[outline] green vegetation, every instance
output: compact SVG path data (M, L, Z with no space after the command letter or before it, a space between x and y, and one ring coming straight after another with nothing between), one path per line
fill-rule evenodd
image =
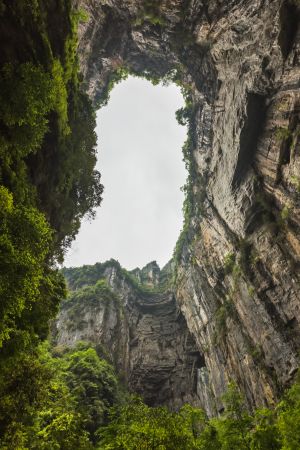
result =
M84 301L86 303L91 303L93 304L98 301L98 299L104 302L118 301L118 298L112 290L107 283L105 279L100 279L92 286L86 286L74 292L71 297L68 297L65 303L67 304L71 301L80 304Z
M183 155L183 159L188 175L186 184L181 188L185 195L183 206L183 227L175 247L173 257L175 264L175 283L177 276L177 268L183 253L183 249L188 245L191 245L191 237L194 235L191 229L192 225L191 221L193 216L200 218L204 213L203 204L206 198L206 173L200 175L197 171L195 159L193 154L195 147L195 142L194 129L193 125L197 111L193 98L191 87L182 81L182 69L179 67L173 76L172 81L181 88L181 92L185 101L185 106L176 112L176 117L179 124L187 126L187 139L184 144L182 149Z
M234 304L229 296L228 296L225 301L217 310L215 314L215 330L213 340L214 345L218 344L225 338L227 331L227 319L232 318L236 318L237 315Z
M180 234L176 244L173 256L176 265L175 268L175 274L176 276L177 267L178 263L181 259L184 247L189 244L190 238L189 239L191 221L193 209L193 197L192 186L189 179L187 183L182 189L185 195L183 206L183 217L184 215L183 227ZM187 140L186 144L190 143Z
M118 271L122 269L119 262L113 259L111 259L103 263L97 263L93 265L85 265L81 267L71 268L62 268L62 274L64 275L71 290L76 290L81 288L86 285L90 286L95 285L97 281L104 278L105 272L107 268L113 268Z
M134 274L122 269L117 261L63 271L73 292L67 300L64 280L56 267L57 261L62 261L64 252L78 231L81 219L86 214L91 217L101 201L102 188L99 173L94 170L96 157L95 112L87 96L82 92L77 62L77 29L79 21L88 19L85 12L72 10L70 0L16 0L0 0L0 18L4 25L0 29L0 41L5 42L0 57L0 264L0 448L4 450L143 449L173 450L178 449L272 449L295 450L300 447L300 382L295 383L275 409L262 409L251 415L247 413L237 388L231 384L224 399L225 413L219 418L209 420L202 411L186 405L178 412L170 412L165 408L151 408L124 393L111 365L99 356L100 350L83 343L72 349L52 347L45 341L49 332L49 323L55 316L60 301L76 315L85 302L115 304L119 301L105 281L105 270L113 265L127 282L143 296L156 291L138 282ZM197 175L193 155L194 143L191 125L196 114L190 88L182 82L182 75L179 70L155 77L146 69L141 75L155 83L172 81L181 86L187 105L176 114L178 122L189 126L189 136L183 150L189 177L184 190L186 196L184 206L185 223L175 253L176 262L181 256L183 247L188 243L192 216L205 197L205 180ZM144 1L139 20L157 26L164 26L159 1ZM120 66L109 78L102 100L104 105L114 85L125 78L130 71ZM231 306L229 301L217 311L216 323L221 335L226 331L226 322ZM165 289L170 273L167 269L162 275L163 282L156 290ZM231 255L228 259L228 271L239 271ZM280 132L281 139L289 138L286 132ZM253 354L259 357L259 349L254 349ZM5 36L9 29L10 39Z
M3 343L17 334L26 333L27 339L37 333L44 335L48 317L52 317L57 310L59 300L63 298L65 293L63 279L57 271L50 269L44 261L49 255L49 246L51 242L51 231L44 217L36 208L18 206L14 204L12 195L3 185L0 189L0 203L2 207L0 211L0 264L1 268L0 279L1 306L0 317L0 349ZM46 322L42 325L44 316Z
M112 412L110 424L106 427L102 428L97 432L100 439L100 444L99 449L107 450L110 449L168 449L196 449L197 436L199 432L198 426L204 421L204 415L202 411L186 405L177 413L170 413L167 408L151 408L147 406L138 398L132 398L121 410Z
M2 68L0 76L0 120L5 131L1 137L0 150L1 156L8 166L14 157L23 158L40 147L45 134L47 130L48 119L47 114L56 107L61 107L57 103L61 94L61 90L57 63L53 71L53 77L41 67L28 62L15 67L10 63L5 64Z
M226 275L232 275L235 285L239 279L242 274L249 275L252 269L252 267L257 261L258 257L252 244L246 239L240 239L237 246L239 250L238 254L229 253L225 255L224 260L224 264L223 268Z
M120 301L118 296L114 293L107 283L105 279L99 279L94 285L86 285L74 291L70 291L66 300L62 302L61 309L67 310L68 318L68 322L67 326L69 330L83 329L87 326L86 322L82 320L82 316L87 307L91 307L95 311L103 309L107 311L106 307L114 306L120 320L123 313L123 306Z
M229 253L225 255L224 262L224 270L226 274L228 274L232 273L234 267L235 261L235 257L234 253Z
M110 74L106 85L102 95L98 102L98 106L99 108L107 105L108 102L110 97L110 94L112 90L116 85L122 81L126 80L130 73L128 69L124 66L119 66L115 71Z
M72 11L69 2L59 1L56 20L43 1L36 1L34 9L20 0L16 5L7 7L5 17L7 21L15 21L20 15L19 31L21 35L18 40L24 43L24 61L18 61L13 54L6 55L7 59L0 69L0 119L1 129L0 152L1 166L0 179L3 185L12 191L16 202L27 202L41 210L45 215L54 232L53 237L55 244L56 257L62 259L64 248L68 246L77 233L81 219L86 214L93 215L94 208L100 204L102 190L99 173L94 170L96 159L95 113L86 95L81 92L76 58L78 21L83 17L82 13ZM64 33L57 38L57 20L61 21L61 27ZM41 39L41 45L32 45ZM61 42L58 47L59 38Z
M292 176L290 179L291 184L294 186L298 194L299 192L300 194L300 177L296 176Z
M0 397L0 418L1 432L0 445L2 450L21 449L57 449L140 450L154 449L177 450L187 449L194 450L267 450L271 449L294 450L298 449L300 444L300 380L296 382L286 393L276 407L259 409L252 414L248 413L242 396L234 383L229 383L227 392L222 399L225 409L223 414L218 418L208 419L203 411L185 404L178 412L171 412L165 407L153 408L146 406L139 398L131 397L124 391L117 378L112 367L100 357L94 348L84 343L78 343L76 348L54 347L50 352L48 343L43 343L36 351L34 359L28 355L22 355L16 370L12 370L12 364L6 369L11 371L10 376L0 375L1 385L6 385L6 395ZM14 389L15 384L20 385L19 390L20 395L16 396ZM28 405L24 411L23 404Z
M183 126L188 125L191 117L193 113L193 109L194 107L191 101L192 100L187 100L185 106L176 111L176 119L179 124Z
M176 118L179 124L184 126L188 125L188 137L183 146L183 157L188 175L186 184L182 187L185 197L183 208L184 222L182 231L177 241L173 256L175 263L175 275L177 271L177 266L184 247L189 242L189 238L191 225L191 219L194 214L203 212L202 206L206 196L205 185L206 179L205 175L201 176L197 173L193 153L194 145L194 139L192 125L196 112L195 106L192 95L192 90L191 86L183 81L184 75L183 67L179 65L167 72L162 74L155 74L146 69L143 71L136 72L125 65L120 65L115 71L110 74L100 98L98 100L98 107L106 105L109 99L110 94L115 85L124 80L130 75L146 79L154 85L161 83L166 84L173 83L180 87L185 102L185 106L176 111ZM143 286L129 273L124 272L124 276L141 291L145 292L149 291L149 287ZM143 6L151 8L159 8L159 2L145 2ZM194 184L196 178L198 186L196 191ZM158 292L162 291L162 287L158 287Z
M276 140L280 142L288 139L292 136L292 132L287 128L286 128L280 127L282 128L277 128L276 133L275 131L275 136Z
M193 155L193 150L194 146L190 131L189 129L187 139L183 146L183 157L188 175L187 181L182 189L185 195L183 206L183 218L184 216L183 227L176 244L173 256L175 263L175 275L176 277L177 266L182 255L183 250L185 246L189 243L190 237L191 220L194 212L195 212L195 207L199 207L204 199L204 193L201 192L200 195L195 195L193 188L193 183L196 178L196 172L195 163ZM197 204L198 196L199 198L199 204ZM191 119L189 119L189 125Z
M12 370L11 375L5 379L1 375L1 383L6 385L6 395L0 397L0 419L1 429L0 448L5 449L66 449L71 450L79 448L83 450L92 449L97 439L96 432L99 427L108 424L109 407L120 403L124 396L112 367L105 361L100 359L94 348L82 343L77 345L75 349L54 348L51 354L46 343L38 348L34 359L24 355L18 365L16 370ZM17 396L14 391L15 384L21 384L18 390L21 395ZM24 410L24 404L29 406Z
M289 205L285 205L281 211L280 216L283 222L286 222L290 216L291 210L291 206Z
M13 2L2 0L0 4L0 39L3 44L0 56L0 278L1 307L0 316L0 449L51 448L74 448L76 440L60 445L47 443L46 429L50 422L46 419L44 430L34 428L38 422L37 414L44 398L57 396L47 384L50 372L40 358L39 343L48 336L50 320L55 317L59 304L66 296L65 282L56 265L78 230L81 218L86 214L93 216L94 207L100 204L102 190L99 173L94 170L96 158L95 114L87 96L81 92L76 56L78 23L83 17L82 13L72 10L70 0L60 0L53 2L20 0ZM63 415L55 419L51 427L65 427L68 433L77 428L77 418L69 414L69 397L62 398L66 389L58 387L57 398ZM57 428L52 432L58 435L61 431Z
M93 295L94 290L98 283L104 283L105 273L108 268L114 268L117 272L118 276L128 283L135 291L142 295L164 292L169 287L172 275L172 271L170 267L161 270L160 275L160 281L158 285L153 287L147 284L147 280L142 277L140 281L138 278L135 270L129 271L121 267L118 261L112 259L103 263L97 263L94 265L88 265L76 268L65 268L61 271L66 278L70 290L77 290L72 297L72 302L78 297L78 298L82 296L82 300L90 297L89 291ZM112 298L117 297L106 284L108 290L107 293L107 297Z
M225 407L224 413L218 418L208 419L201 410L186 405L176 413L169 412L166 408L149 408L138 399L134 398L123 407L112 411L109 426L102 427L98 430L97 434L100 439L97 449L132 450L154 449L175 450L268 450L272 449L295 450L299 448L300 442L299 425L300 409L300 385L298 381L287 393L281 402L273 409L262 408L251 414L247 412L242 396L234 383L229 383L227 391L222 400Z
M254 346L249 345L249 353L253 358L256 364L261 364L259 363L263 362L263 357L264 353L261 345L258 344Z
M15 203L25 203L41 210L45 215L51 227L54 231L53 240L56 244L56 256L62 258L65 247L69 245L79 229L80 221L85 214L93 215L94 208L100 204L102 190L99 173L94 170L96 155L95 115L87 97L80 90L76 57L77 39L77 26L82 14L71 11L70 3L61 1L58 8L59 20L65 33L58 37L66 44L58 47L57 36L53 36L57 25L43 1L36 1L33 8L20 0L14 5L6 6L3 19L18 28L22 60L17 60L13 48L9 49L0 68L0 125L1 129L0 150L0 182L13 193ZM32 45L34 39L42 45Z
M147 22L153 25L158 25L162 27L164 26L166 22L161 13L161 9L160 4L162 3L158 0L143 0L141 7L139 11L137 19L133 22L133 25L138 26L139 26Z
M254 297L255 293L255 288L253 286L249 286L248 289L248 294L251 296L249 297Z

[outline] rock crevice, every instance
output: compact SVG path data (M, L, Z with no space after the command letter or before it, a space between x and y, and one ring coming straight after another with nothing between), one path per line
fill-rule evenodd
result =
M115 261L89 267L89 274L93 274L92 278L82 279L81 269L66 269L65 273L71 293L71 298L63 304L55 326L54 336L57 345L73 346L79 341L88 341L103 349L104 353L116 366L130 390L141 395L148 404L154 406L165 404L174 409L188 402L199 406L200 402L197 391L198 369L204 367L204 359L196 345L194 338L188 329L184 317L178 308L173 292L169 290L160 293L154 288L162 273L156 265L150 264L141 271L133 271L130 279ZM90 299L85 290L88 286L93 286L97 280L106 280L112 291L109 301L102 293L95 292ZM155 284L135 284L139 280L138 275L144 279L152 279ZM156 278L152 277L155 268Z
M122 66L138 74L161 78L170 70L177 70L180 83L189 93L193 107L190 116L190 139L189 157L191 170L189 187L191 206L182 246L176 257L176 284L170 297L159 297L162 311L167 314L171 304L182 312L204 366L198 367L197 383L200 402L210 415L222 409L221 397L230 379L235 380L246 397L249 408L272 403L292 380L299 363L300 301L299 272L300 237L300 173L299 76L300 40L299 28L300 4L293 0L233 0L225 2L214 0L153 2L155 8L149 12L144 1L108 0L104 2L79 0L77 4L88 12L89 20L80 27L79 56L86 90L96 105L104 96L112 74ZM141 323L149 329L155 308L139 300L132 316L138 315L138 308L144 308L142 319L137 322L132 342L142 342L139 327ZM152 377L151 366L141 366L144 370L138 376L142 386ZM178 348L170 329L166 347ZM160 373L170 383L170 374L167 368ZM181 328L174 316L172 333ZM162 352L157 340L156 354ZM144 347L143 354L146 361L148 348ZM159 401L165 401L162 388ZM133 361L138 361L139 349Z

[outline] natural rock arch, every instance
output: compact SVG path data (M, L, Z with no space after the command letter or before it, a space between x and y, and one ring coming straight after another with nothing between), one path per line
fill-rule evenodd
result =
M160 77L177 68L181 83L187 87L192 100L190 120L190 140L185 150L190 173L186 222L178 253L175 292L177 301L195 338L200 352L204 354L206 370L199 380L203 394L202 404L209 412L222 409L220 398L229 379L234 379L245 393L249 407L272 402L291 380L298 366L297 350L300 341L299 314L300 291L299 286L300 219L298 186L300 161L299 136L299 30L293 21L293 33L287 32L288 14L299 14L299 9L293 1L268 0L194 1L155 1L141 2L108 0L104 2L77 2L89 15L88 21L80 26L79 43L80 66L85 87L95 105L104 97L112 75L118 68L125 66L136 73Z

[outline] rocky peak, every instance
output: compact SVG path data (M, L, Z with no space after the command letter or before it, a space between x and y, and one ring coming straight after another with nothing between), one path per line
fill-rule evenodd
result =
M145 266L141 269L137 268L131 271L130 273L134 276L135 276L138 282L149 287L154 287L159 285L160 283L160 278L161 272L159 267L156 261L152 261Z

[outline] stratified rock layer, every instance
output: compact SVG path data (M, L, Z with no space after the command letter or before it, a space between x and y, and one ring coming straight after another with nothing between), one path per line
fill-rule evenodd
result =
M154 281L154 285L148 282L148 289L136 283L138 279L136 271L130 276L114 261L88 267L89 278L83 274L82 268L67 269L65 273L72 294L70 299L63 304L55 326L54 336L57 345L73 346L79 341L88 341L103 349L104 353L116 366L130 390L141 395L149 405L160 405L165 404L174 409L187 402L199 405L200 399L197 393L199 370L204 364L203 358L198 350L193 337L187 327L186 322L176 303L173 293L169 289L162 293L154 290L154 286L160 277L160 270L154 262L138 273ZM81 296L79 302L76 295L82 287L93 286L100 279L105 279L117 297L106 298L102 295ZM87 267L83 267L84 273L87 274ZM153 280L154 270L157 275Z
M190 182L190 211L177 260L175 297L205 361L198 380L201 402L210 415L222 409L221 397L229 379L234 379L245 394L249 407L272 403L292 380L299 364L300 318L299 258L300 248L299 231L300 227L299 60L299 2L295 0L208 0L147 2L130 0L82 1L76 2L89 13L89 19L80 29L80 63L87 91L96 104L103 96L113 72L124 65L137 73L150 73L155 76L162 76L171 69L179 68L181 83L191 94L193 106L190 121L190 165L193 169Z

